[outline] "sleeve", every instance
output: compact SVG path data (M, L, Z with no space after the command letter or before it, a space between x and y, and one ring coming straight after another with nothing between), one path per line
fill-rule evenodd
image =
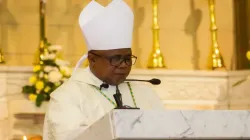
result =
M67 88L63 88L58 91L55 92L51 98L47 112L45 116L43 138L45 140L72 140L76 138L79 134L86 130L89 125L88 124L88 120L86 116L81 110L78 104L78 103L80 99L75 98L77 99L72 100L72 99L69 95L76 92L80 92L81 91L77 91L77 87L72 87L67 86Z

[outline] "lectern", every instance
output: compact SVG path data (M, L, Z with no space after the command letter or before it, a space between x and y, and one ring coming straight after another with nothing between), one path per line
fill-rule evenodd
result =
M155 111L133 110L114 110L107 114L87 129L84 133L79 136L77 140L113 140L117 139L122 140L149 140L172 139L182 139L186 138L191 139L204 139L202 138L217 139L221 138L225 139L234 138L238 139L245 138L249 138L250 134L250 112L242 110L243 111L236 111L222 110L212 111L178 110Z

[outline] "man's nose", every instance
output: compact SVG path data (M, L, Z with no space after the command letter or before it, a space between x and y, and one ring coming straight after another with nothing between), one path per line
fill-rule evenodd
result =
M126 60L123 59L120 64L119 67L122 68L127 68L129 66L126 64Z

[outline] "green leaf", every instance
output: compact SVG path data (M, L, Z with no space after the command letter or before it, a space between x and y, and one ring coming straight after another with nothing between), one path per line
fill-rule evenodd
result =
M40 107L42 103L45 99L45 98L43 94L38 94L36 101L36 106L39 107Z
M54 60L44 60L43 63L44 61L44 65L54 66L57 67L57 65Z
M29 86L27 85L23 87L22 90L23 93L27 93L27 94L31 93L35 93L36 91L35 86Z
M51 87L55 86L53 85L55 84L49 81L47 82L47 86Z
M51 46L51 43L47 41L46 43L48 43L45 45L50 46Z
M45 99L47 101L51 100L50 99L50 93L45 93L46 96Z
M241 84L247 80L247 78L246 78L244 79L243 79L239 81L238 81L232 85L234 87Z

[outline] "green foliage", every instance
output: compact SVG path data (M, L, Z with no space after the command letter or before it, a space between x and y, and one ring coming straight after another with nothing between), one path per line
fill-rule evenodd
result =
M43 94L38 94L36 100L36 106L39 107L40 107L42 103L45 99L45 98Z
M22 88L22 92L27 94L31 93L35 93L36 91L36 90L35 86L31 86L27 85Z

